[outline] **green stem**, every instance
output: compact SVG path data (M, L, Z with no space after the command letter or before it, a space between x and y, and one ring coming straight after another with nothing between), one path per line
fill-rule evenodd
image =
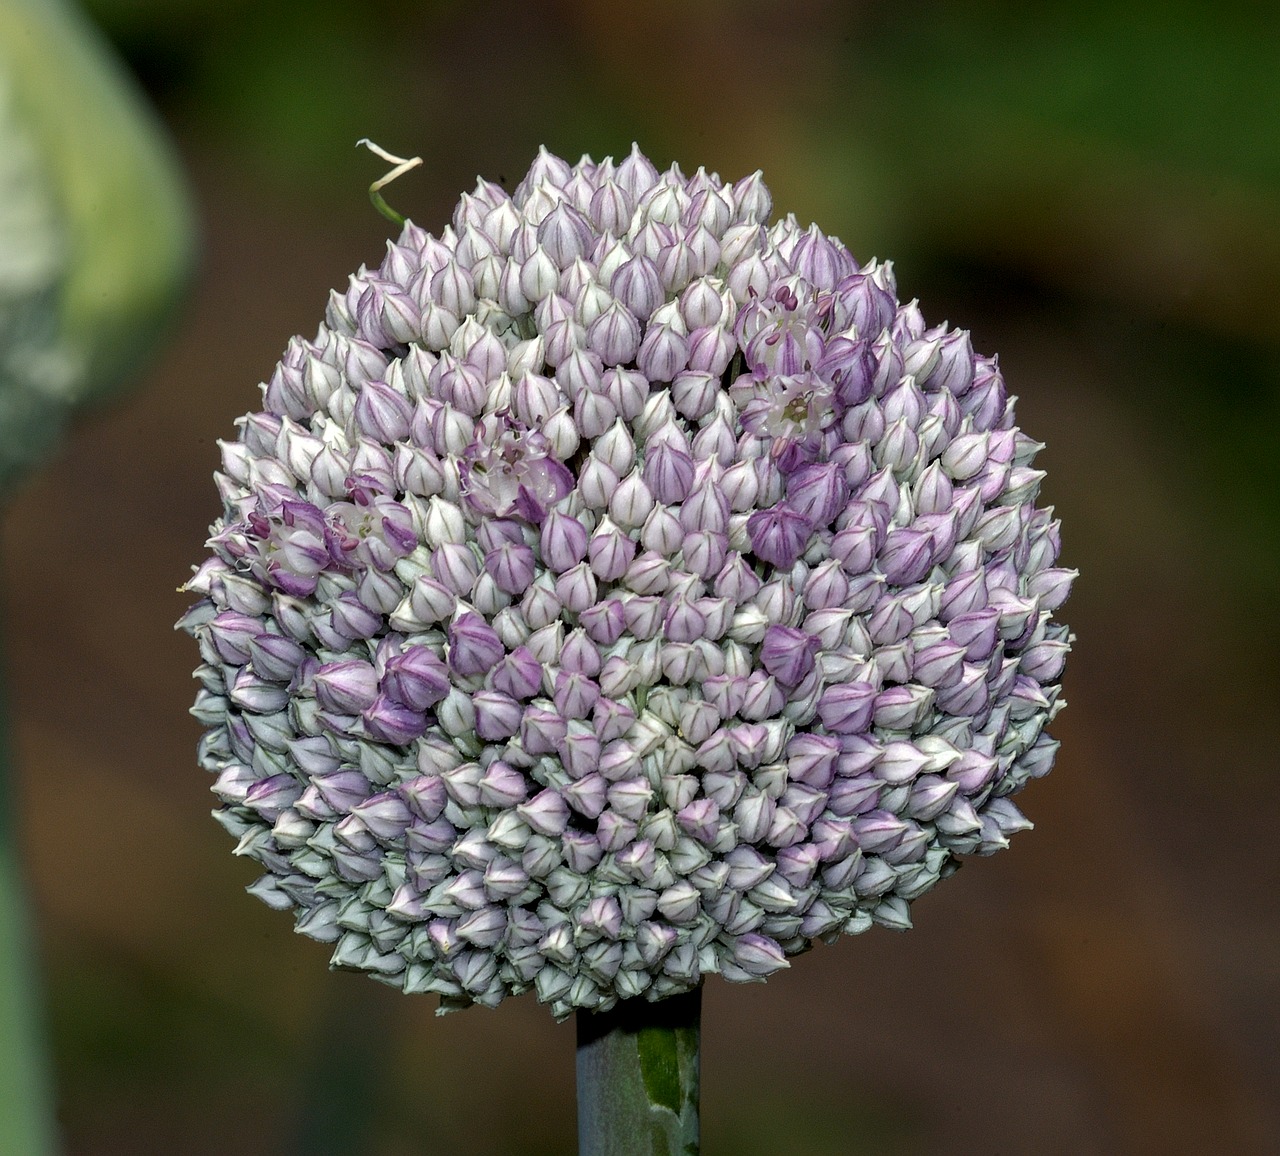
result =
M0 700L0 1156L45 1156L56 1151L51 1095L46 1055L40 1034L35 964L30 944L27 911L21 876L15 826L11 812L13 789L9 774L6 713Z
M624 1001L606 1013L578 1013L577 1078L579 1156L699 1156L700 1018L701 988L654 1003L639 999Z

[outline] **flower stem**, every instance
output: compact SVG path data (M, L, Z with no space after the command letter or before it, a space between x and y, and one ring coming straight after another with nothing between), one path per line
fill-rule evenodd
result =
M35 964L29 946L28 918L19 862L15 826L11 814L12 786L9 780L7 719L0 686L0 1107L0 1153L21 1153L25 1156L44 1156L55 1151L53 1116L45 1050L40 1034Z
M701 988L654 1003L638 999L623 1001L605 1013L578 1012L577 1079L579 1156L697 1156L699 1150L700 1024Z

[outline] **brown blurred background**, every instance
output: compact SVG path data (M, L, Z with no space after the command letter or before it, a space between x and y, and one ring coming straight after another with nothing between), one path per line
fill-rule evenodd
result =
M542 142L565 156L624 154L634 138L655 160L737 177L762 167L778 207L840 235L859 258L893 257L904 296L919 296L927 319L970 326L980 352L998 351L1024 428L1047 443L1045 497L1063 517L1064 560L1083 575L1064 614L1076 632L1057 769L1018 799L1038 828L921 900L910 934L877 930L807 956L763 987L708 985L704 1029L704 1149L708 1156L873 1153L1259 1153L1280 1151L1280 925L1275 914L1280 536L1280 15L1265 4L752 2L343 3L338 0L93 0L86 5L138 74L175 134L204 217L204 274L172 346L129 401L79 426L58 458L24 489L4 522L5 610L29 872L37 906L64 1138L70 1154L553 1154L573 1151L573 1032L528 998L440 1019L431 1004L325 968L326 952L240 890L256 875L209 817L208 779L195 767L191 640L170 630L186 601L177 592L216 512L214 438L229 436L292 333L314 331L330 288L380 253L388 230L364 197L381 164L352 145L362 135L427 163L392 189L391 202L436 231L477 172L516 181Z

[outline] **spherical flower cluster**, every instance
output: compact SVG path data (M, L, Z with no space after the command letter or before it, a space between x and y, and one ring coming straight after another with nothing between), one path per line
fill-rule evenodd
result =
M908 904L953 870L957 853L992 853L1028 824L1009 796L1050 767L1057 744L1047 737L1070 637L1049 615L1065 599L1074 573L1056 567L1058 524L1034 503L1041 478L994 359L974 355L967 331L926 327L916 303L899 304L889 264L859 265L840 242L789 217L769 227L770 196L758 173L731 185L706 172L659 171L636 149L624 160L568 164L543 150L513 194L481 180L437 238L408 223L377 270L362 270L331 301L315 340L293 339L216 476L225 508L188 590L202 597L179 624L200 641L200 763L216 774L217 817L267 873L249 889L271 906L296 911L298 931L335 945L333 961L457 1008L531 990L558 1015L689 990L711 973L737 982L764 978L816 941L909 922Z

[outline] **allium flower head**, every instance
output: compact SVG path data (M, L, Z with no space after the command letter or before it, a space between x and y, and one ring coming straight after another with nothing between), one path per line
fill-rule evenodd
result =
M889 264L859 265L839 241L788 217L770 226L770 197L758 174L731 184L710 173L660 172L636 149L619 164L540 155L512 195L481 180L438 237L409 222L381 264L334 293L315 339L293 339L216 475L225 508L188 590L201 598L179 624L200 642L200 762L216 775L217 817L266 873L250 890L334 948L333 961L457 1008L531 990L558 1015L689 990L711 973L737 982L764 978L815 942L881 925L909 927L909 903L955 869L957 854L995 852L1028 825L1010 796L1050 768L1056 745L1043 731L1061 705L1058 683L1071 638L1052 618L1075 575L1057 566L1058 524L1036 504L1038 444L1019 431L996 360L974 354L967 332L927 327L915 302L900 305Z

